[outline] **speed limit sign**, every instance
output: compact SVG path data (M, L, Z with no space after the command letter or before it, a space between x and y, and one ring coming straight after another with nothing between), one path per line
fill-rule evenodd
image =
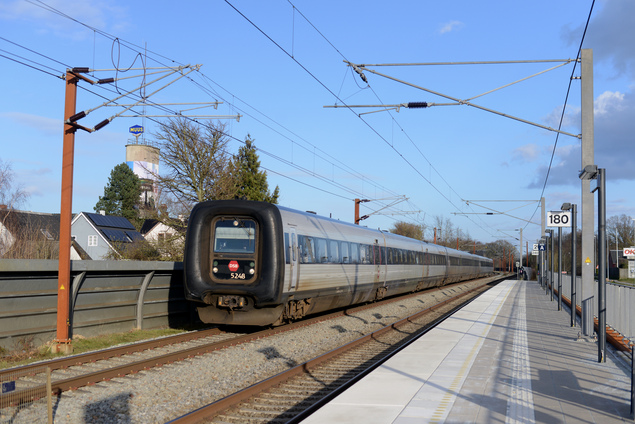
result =
M549 211L547 214L547 226L552 227L571 227L571 211Z

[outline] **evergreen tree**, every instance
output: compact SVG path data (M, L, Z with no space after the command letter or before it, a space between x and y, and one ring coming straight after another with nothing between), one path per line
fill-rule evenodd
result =
M248 134L244 145L239 149L238 154L234 157L232 165L232 171L234 178L236 190L235 197L239 199L243 199L257 201L262 201L277 204L279 195L279 189L277 185L274 192L270 194L267 180L267 176L266 172L260 170L260 161L255 148L253 139Z
M137 175L132 171L125 162L114 167L109 178L108 183L104 189L104 195L100 197L94 209L97 212L103 210L109 215L123 216L135 224L138 218L138 205L140 201L141 189L141 182Z

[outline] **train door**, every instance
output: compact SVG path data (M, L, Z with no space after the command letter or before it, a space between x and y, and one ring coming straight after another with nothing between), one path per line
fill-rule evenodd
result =
M444 272L445 276L443 280L443 284L447 284L450 274L451 266L449 254L447 248L443 247L444 254L445 258L445 263Z
M430 266L429 253L427 247L424 252L423 247L421 247L422 251L422 279L425 280L430 276Z
M381 280L381 251L379 243L376 238L373 248L373 252L374 276L375 283L379 283Z
M299 273L299 253L297 235L295 227L290 227L289 254L290 272L291 276L290 281L290 288L294 290L297 286Z

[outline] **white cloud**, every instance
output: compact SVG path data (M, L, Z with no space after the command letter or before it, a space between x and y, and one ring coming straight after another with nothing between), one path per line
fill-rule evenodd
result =
M561 118L562 120L562 129L566 131L575 131L575 133L580 133L580 107L568 104L563 118L562 113L562 106L559 106L553 109L547 116L543 118L547 126L554 128L559 128Z
M37 4L21 0L17 0L10 2L0 2L0 20L17 20L36 21L40 26L41 33L53 33L61 38L81 39L92 37L93 32L84 27L77 26L77 22L61 16L57 12L68 14L75 20L90 27L109 32L115 28L126 27L128 21L125 8L113 5L109 2L72 2L72 4L64 0L48 0L42 8Z
M514 160L518 160L524 162L528 162L533 161L539 157L540 151L540 147L535 144L531 143L526 145L518 147L512 151L512 156Z
M596 117L607 114L613 112L617 112L623 110L624 108L625 95L623 93L606 91L597 97L594 103L594 112Z
M441 25L441 26L438 33L443 34L454 31L455 29L459 29L465 25L460 21L454 20L447 23Z
M47 135L58 135L62 134L63 128L63 123L61 119L48 118L40 116L17 112L10 112L6 113L0 113L0 116L4 117L14 122L18 125L35 129Z

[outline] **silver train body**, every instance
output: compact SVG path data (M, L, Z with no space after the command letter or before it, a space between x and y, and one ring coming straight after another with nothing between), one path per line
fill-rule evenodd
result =
M203 202L195 206L190 217L186 239L184 266L186 299L197 303L200 320L207 323L239 325L275 325L311 314L376 300L380 298L493 274L493 263L491 259L425 242L263 202L231 200Z

